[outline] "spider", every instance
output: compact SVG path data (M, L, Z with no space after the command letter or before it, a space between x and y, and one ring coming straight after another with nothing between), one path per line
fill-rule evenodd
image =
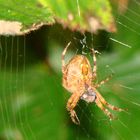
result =
M95 102L98 107L110 118L110 120L114 119L114 117L109 111L107 108L118 111L124 111L124 109L119 108L112 105L107 102L98 91L97 88L108 81L113 76L110 76L104 80L97 84L95 84L92 82L96 79L97 75L96 70L97 72L96 59L95 53L94 49L91 49L93 54L93 58L94 64L93 71L89 62L89 61L86 56L82 55L75 55L66 65L64 58L67 50L71 43L70 41L65 48L62 53L62 62L63 86L66 89L72 94L67 103L67 109L70 113L70 116L72 120L75 124L80 124L80 122L74 109L80 99L84 100L88 103L90 103Z

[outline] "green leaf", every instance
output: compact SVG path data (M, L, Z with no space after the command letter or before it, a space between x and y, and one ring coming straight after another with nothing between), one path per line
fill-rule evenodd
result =
M38 0L41 4L47 7L50 7L54 14L55 18L58 22L63 24L64 27L67 26L72 29L75 30L84 31L95 32L99 29L104 29L110 31L115 31L114 19L113 19L111 11L111 7L108 0L104 1L100 0L86 0L88 1L82 0L77 0L73 1L69 0L65 1L66 0L53 0L55 1L49 0Z
M115 26L113 16L112 18L111 8L108 0L104 1L100 0L92 0L94 1L86 0L88 1L80 0L75 1L67 0L69 1L61 0L30 0L26 1L22 0L15 1L7 0L9 1L0 0L0 30L0 34L11 34L13 35L18 34L18 35L27 33L33 30L37 29L41 26L45 24L49 25L54 23L56 21L60 23L65 27L69 27L72 30L76 30L82 32L86 31L93 32L97 32L98 29L104 29L111 32L115 31Z
M32 30L34 30L43 25L44 24L49 24L47 25L54 23L54 19L51 12L48 8L45 7L45 8L40 5L36 0L28 0L28 2L23 0L14 1L8 0L9 1L0 0L0 21L1 26L4 27L5 27L5 31L0 28L0 34L21 34L26 33ZM6 21L11 21L11 25L10 22L6 23L8 22ZM2 22L1 24L1 21L5 21L6 22ZM13 28L15 27L15 30ZM17 29L18 27L18 30L16 30ZM22 28L22 32L21 30Z

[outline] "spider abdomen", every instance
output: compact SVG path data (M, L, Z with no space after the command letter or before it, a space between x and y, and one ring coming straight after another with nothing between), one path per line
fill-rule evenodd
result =
M65 67L65 69L63 77L63 85L67 90L71 92L71 93L76 92L80 90L84 92L85 89L84 84L86 83L88 83L86 84L91 83L92 79L92 73L90 64L87 58L88 57L86 57L82 55L77 55L73 57L68 63Z

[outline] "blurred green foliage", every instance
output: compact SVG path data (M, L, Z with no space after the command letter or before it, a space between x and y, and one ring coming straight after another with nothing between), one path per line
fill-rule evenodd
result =
M61 25L56 24L53 26L46 26L37 31L25 36L9 37L0 36L0 41L0 118L0 140L37 140L41 139L60 140L94 140L92 139L101 140L111 140L126 139L128 140L139 139L140 135L139 130L140 121L139 118L140 112L139 108L140 76L140 55L139 26L134 24L133 22L129 22L127 18L132 19L137 22L139 17L135 18L133 13L130 12L130 9L137 10L136 13L139 13L138 4L131 2L128 9L124 15L119 15L115 11L118 32L115 34L110 34L104 31L100 31L98 35L89 33L81 34L78 32L73 32L67 29L62 28ZM68 42L72 40L72 44L67 53L66 57L67 60L77 53L81 53L83 44L79 42L84 43L83 39L86 39L88 48L93 47L101 53L97 55L98 73L98 77L97 82L106 77L113 72L115 73L114 77L107 83L99 89L100 92L108 102L120 107L128 109L128 113L124 112L119 113L119 112L112 111L112 113L118 116L119 120L110 121L95 104L88 104L83 101L80 101L76 109L81 123L80 127L73 124L66 109L66 103L70 96L70 94L61 86L61 55L62 51ZM114 42L109 38L113 38L129 45L133 48L129 48L116 42ZM87 52L87 56L92 64L92 57L88 49L83 49L84 52ZM127 27L121 25L123 24L127 26Z
M115 31L115 27L114 20L112 15L111 8L110 4L108 0L104 1L100 0L95 0L91 1L89 0L85 1L83 0L79 0L75 1L67 0L67 2L64 0L32 0L28 0L28 2L23 0L17 0L19 1L13 0L7 0L9 1L0 0L0 23L1 25L1 20L18 22L18 25L13 23L13 27L8 26L7 28L1 29L0 30L0 34L10 34L15 35L24 34L36 29L44 24L51 25L55 23L55 21L62 24L64 27L68 27L72 29L73 30L77 30L82 32L87 31L93 32L97 32L98 29L103 29L107 30L111 32ZM21 31L17 31L20 27ZM2 24L1 26L7 26ZM3 31L2 33L1 31L2 29ZM6 29L9 28L9 30Z

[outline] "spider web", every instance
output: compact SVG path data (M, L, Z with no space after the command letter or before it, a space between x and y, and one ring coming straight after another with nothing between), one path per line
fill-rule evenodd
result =
M132 74L133 72L134 73L138 66L138 62L140 58L138 51L133 57L131 56L132 60L126 61L123 62L120 67L113 68L111 65L118 62L117 60L111 61L112 60L106 58L108 61L102 60L106 57L99 58L100 62L103 66L101 67L99 64L99 69L105 69L100 72L105 73L108 67L110 71L111 72L120 74L119 77L115 77L117 84L114 84L123 91L121 91L117 90L121 93L117 93L117 91L111 93L115 94L114 99L115 97L118 99L118 103L114 100L112 95L109 94L105 95L108 100L113 104L116 103L116 106L120 104L123 105L124 103L124 108L128 108L129 111L124 113L124 116L122 113L121 115L117 114L119 116L117 120L115 122L105 118L103 115L98 115L97 110L96 113L92 111L96 109L94 108L90 109L87 107L91 105L86 105L85 109L83 109L84 107L80 105L78 106L81 111L82 115L80 113L82 121L86 120L90 123L96 124L99 133L97 133L96 129L95 132L89 133L90 132L89 128L84 125L81 125L81 128L89 140L90 139L94 138L101 139L139 139L139 135L137 135L138 128L137 124L139 124L138 115L139 109L140 103L139 105L138 94L139 88L137 87L135 79L139 84L139 78L135 78L139 75L139 72L134 74ZM136 15L138 19L139 17L138 11L125 7L125 5L121 5L122 8L127 8L127 14L117 15L116 22L118 25L118 35L114 36L115 35L111 35L108 40L106 47L108 47L110 43L117 44L116 46L122 47L122 49L131 49L136 48L136 44L134 44L133 39L131 40L125 40L128 38L122 37L124 38L118 37L123 32L130 34L130 33L137 38L139 37L139 31L138 33L139 26L140 24L134 19L132 19L132 17L136 18ZM88 54L84 51L87 46L89 45L86 45L86 35L84 35L84 38L79 41L82 45L82 54ZM134 1L130 3L135 7L136 7L140 4L138 1ZM103 87L99 91L106 92L110 92L109 90ZM119 57L114 57L114 59L119 59L119 61L123 61ZM125 71L121 73L121 69L120 71L119 68L126 70ZM92 42L94 42L94 37L92 34ZM126 74L122 74L128 70L128 75ZM127 79L130 82L123 82ZM84 111L88 108L89 112ZM78 10L80 10L79 6L78 5ZM128 50L129 53L132 50ZM97 137L95 134L99 134ZM131 67L132 65L133 69L129 67ZM128 67L129 69L124 69ZM79 136L79 138L81 134L80 132ZM97 122L93 122L93 121L93 120ZM95 49L95 46L91 46L94 47ZM132 75L129 75L131 73ZM112 86L111 83L110 86ZM114 113L113 110L112 113ZM106 66L107 68L104 67ZM114 89L116 88L111 88ZM124 92L125 94L122 93ZM138 121L133 121L136 120ZM98 128L99 125L99 130ZM92 136L94 135L95 137Z
M89 58L92 64L92 55L89 51L89 47L92 47L98 50L102 54L97 54L98 73L97 82L103 79L111 73L115 73L114 77L107 83L98 90L108 102L116 106L123 108L127 108L128 112L119 112L111 111L114 115L118 117L118 120L110 121L94 103L88 104L83 101L80 101L76 109L81 123L80 126L75 126L71 121L65 107L70 94L62 88L61 81L61 58L60 58L63 48L53 42L53 38L46 46L54 46L56 47L51 47L47 50L48 54L44 54L49 58L46 62L45 58L41 59L40 55L44 49L38 51L34 44L30 44L28 41L32 39L30 35L19 37L0 37L0 94L0 139L12 140L22 140L54 139L74 139L79 140L84 139L88 140L95 139L118 139L127 140L132 139L136 140L140 138L139 130L140 130L139 126L140 122L139 118L140 110L139 94L140 90L139 86L140 80L139 65L140 59L139 52L140 54L139 45L139 26L140 12L138 10L140 2L136 0L133 0L127 8L127 12L121 15L117 13L116 16L116 23L119 31L115 34L108 35L106 46L94 44L97 36L90 34L85 34L81 37L78 38L74 33L70 35L73 40L71 49L70 47L67 53L67 59L71 58L74 54L81 53ZM64 34L58 31L59 35L57 37L61 43ZM77 12L80 17L80 10L79 1L77 0ZM108 50L110 45L114 46L112 50L109 55ZM51 39L54 33L49 33L48 37ZM88 39L89 35L91 39L88 44ZM37 44L42 46L47 44ZM35 38L32 42L36 41L36 36ZM68 37L67 42L71 40ZM52 69L48 68L50 64ZM76 47L80 44L80 48ZM120 6L125 7L125 4ZM32 45L36 48L31 48ZM80 49L82 45L82 51Z

